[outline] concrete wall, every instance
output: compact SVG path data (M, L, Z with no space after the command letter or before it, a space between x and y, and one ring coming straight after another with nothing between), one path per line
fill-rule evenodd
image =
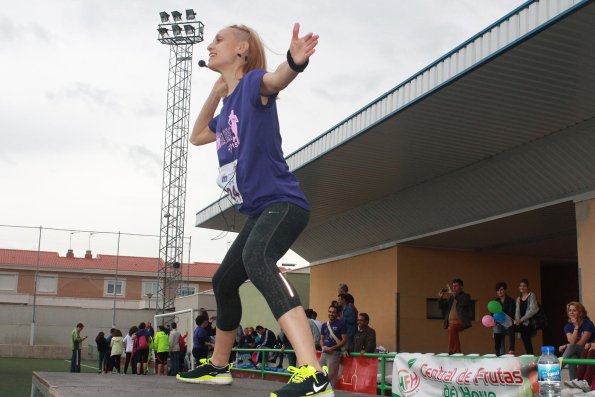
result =
M102 309L96 309L49 307L39 306L36 310L36 323L34 345L65 346L69 351L70 335L78 322L82 322L86 326L81 334L90 336L84 344L86 346L90 343L95 344L94 340L99 331L108 332L112 324L112 310ZM3 320L0 324L0 345L29 345L31 332L32 310L31 306L8 304L0 304L0 316ZM121 329L125 334L132 325L137 325L142 321L152 321L153 312L146 310L136 310L116 309L116 327Z

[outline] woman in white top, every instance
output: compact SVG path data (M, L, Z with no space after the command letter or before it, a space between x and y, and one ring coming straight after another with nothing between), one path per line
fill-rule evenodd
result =
M125 351L126 357L124 369L124 374L126 374L130 363L132 374L135 374L135 364L134 362L131 364L131 360L133 349L133 341L132 337L138 330L137 326L132 326L129 331L129 332L124 338L122 342L125 346Z
M533 355L532 337L535 333L535 331L530 324L530 319L539 311L539 307L536 296L534 293L529 290L529 283L527 279L522 279L519 284L519 289L520 295L516 301L516 307L514 324L516 332L520 332L523 343L525 348L526 354Z

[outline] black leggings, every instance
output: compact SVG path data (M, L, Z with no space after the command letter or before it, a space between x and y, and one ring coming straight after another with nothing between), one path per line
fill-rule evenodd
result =
M534 353L532 343L532 336L536 333L531 327L523 325L519 325L515 327L515 331L520 333L521 337L527 355L533 355Z
M309 218L309 212L298 206L285 202L270 204L260 215L249 217L241 231L229 249L221 265L213 278L213 287L217 304L217 326L224 331L232 331L238 328L242 314L242 308L239 293L240 286L249 278L257 289L262 293L276 319L280 317L293 308L301 305L298 294L286 278L278 271L277 262L288 250L306 226Z

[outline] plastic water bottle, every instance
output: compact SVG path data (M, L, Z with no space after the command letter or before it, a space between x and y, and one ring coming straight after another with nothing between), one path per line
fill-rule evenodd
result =
M544 346L541 348L542 354L537 363L538 374L539 392L539 397L561 397L560 374L560 364L558 359L554 354L554 346Z

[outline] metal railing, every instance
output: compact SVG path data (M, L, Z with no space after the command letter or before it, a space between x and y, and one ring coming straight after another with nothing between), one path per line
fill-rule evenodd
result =
M394 359L395 354L368 353L363 354L354 352L349 354L349 356L376 357L380 360L380 370L381 378L379 383L377 383L377 389L382 396L386 390L391 391L392 387L391 385L386 383L386 359ZM261 364L260 368L243 368L231 367L236 371L257 373L261 373L262 380L264 380L267 374L272 375L290 376L290 373L286 372L269 371L266 366L267 362L267 354L261 354L259 362ZM240 353L252 353L256 352L269 353L280 353L285 354L290 353L294 353L294 350L286 349L285 350L275 349L233 348L233 351Z
M288 349L283 350L275 349L233 348L233 351L240 353L250 353L261 352L259 363L261 364L260 368L239 368L233 367L234 371L239 371L256 373L260 373L263 381L268 373L270 375L290 376L291 374L287 372L267 371L267 354L263 353L282 353L280 354L294 353L294 350ZM384 396L386 391L392 393L392 384L386 384L386 364L387 360L394 360L396 354L392 353L388 354L378 353L367 353L363 354L355 352L351 352L348 356L359 357L375 357L379 359L380 363L380 380L377 384L377 391L379 395ZM561 365L569 364L586 365L595 365L595 359L569 358L565 358L559 357ZM393 379L392 381L399 381Z

